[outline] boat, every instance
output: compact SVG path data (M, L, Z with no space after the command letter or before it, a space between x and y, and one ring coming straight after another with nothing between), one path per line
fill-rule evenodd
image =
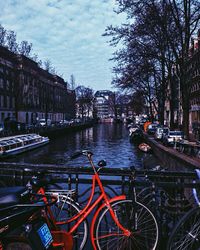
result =
M148 153L152 151L151 147L147 144L145 143L141 143L138 147L140 150L146 153Z
M132 127L130 128L129 129L129 134L130 142L136 143L138 144L144 141L144 138L143 133L141 129L137 127Z
M0 158L6 158L15 155L20 154L27 151L34 149L47 144L48 142L49 144L49 139L48 137L44 137L37 134L25 134L21 135L15 135L17 136L6 137L0 138Z

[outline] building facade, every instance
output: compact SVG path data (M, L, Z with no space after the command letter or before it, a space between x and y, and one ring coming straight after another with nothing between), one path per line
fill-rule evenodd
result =
M192 43L190 51L189 68L189 72L191 88L190 101L190 115L189 119L190 123L190 128L193 133L197 139L200 139L200 31L199 29L198 36L198 37L192 41Z
M106 90L100 90L96 92L94 96L95 98L94 106L95 106L96 113L98 118L102 119L107 118L111 118L115 117L115 95L112 91Z
M200 30L199 30L197 38L192 40L189 52L188 58L187 77L188 75L187 83L191 87L187 97L183 98L189 98L190 105L189 116L189 133L195 135L196 138L200 139L200 80ZM172 71L172 78L169 82L166 95L165 110L165 121L166 125L174 124L174 128L179 128L182 126L183 118L183 110L181 105L182 101L180 91L180 86L179 79L178 75L176 71L176 64Z
M40 118L50 119L54 122L59 121L66 118L66 116L73 117L75 116L75 92L67 89L67 84L61 77L54 75L39 67L37 63L30 59L22 55L16 55L5 48L1 46L0 49L0 123L3 123L5 119L9 118L27 124L36 124Z
M7 118L15 116L15 96L14 87L16 78L14 77L16 76L17 60L16 56L4 47L0 47L0 123L4 121Z
M183 114L181 103L180 87L179 78L177 74L175 65L173 66L171 74L172 72L171 79L168 81L168 85L166 91L165 109L164 116L164 123L165 125L173 127L174 129L178 129L180 125L181 123L182 125L183 116L182 112Z

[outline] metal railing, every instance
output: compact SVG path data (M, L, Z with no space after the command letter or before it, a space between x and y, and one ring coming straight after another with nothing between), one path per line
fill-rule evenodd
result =
M200 187L200 183L197 179L195 172L182 172L160 171L138 170L127 168L109 168L105 167L99 171L102 181L105 186L108 193L112 196L122 194L126 194L128 198L131 198L133 194L133 187L135 187L137 195L139 201L146 204L152 211L158 220L161 230L160 235L161 241L164 246L173 228L182 215L194 206L194 200L192 196L192 187ZM2 162L0 165L0 177L1 175L0 185L10 186L25 185L32 175L38 172L44 171L47 175L51 175L56 183L65 189L75 189L76 193L75 199L80 203L85 203L89 195L90 190L91 178L93 171L91 167L80 167L66 166L52 165L8 163ZM161 247L160 249L165 249Z

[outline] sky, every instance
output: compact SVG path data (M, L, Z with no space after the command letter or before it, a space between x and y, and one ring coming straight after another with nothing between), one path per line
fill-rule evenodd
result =
M1 11L0 18L0 24L7 30L13 30L17 35L17 40L19 44L23 39L33 44L32 53L37 55L43 61L50 60L58 73L63 76L64 80L69 81L72 74L74 74L76 86L81 85L97 90L101 90L105 89L112 90L111 81L113 76L112 69L114 62L109 61L115 48L111 47L108 42L109 38L101 36L108 25L119 25L125 21L125 16L122 14L116 14L113 10L118 8L114 0L4 0L0 0L0 7Z

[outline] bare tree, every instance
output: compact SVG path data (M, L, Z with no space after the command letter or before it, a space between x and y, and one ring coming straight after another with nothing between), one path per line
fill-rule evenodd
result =
M18 47L18 52L23 55L27 57L30 57L30 55L32 48L32 43L28 43L27 41L22 41Z
M37 62L38 66L41 67L42 67L42 61L39 59L37 54L34 54L32 58L33 61Z
M86 116L87 115L88 117L91 110L92 112L93 100L94 98L93 91L92 89L81 85L77 87L75 91L76 92L77 102L77 103L79 107L80 112L81 110L81 114L82 118Z
M200 2L197 0L146 0L142 1L138 0L117 0L119 7L118 12L125 12L129 21L127 24L123 24L119 27L108 26L105 35L111 36L110 45L115 46L122 41L123 48L115 52L113 59L118 63L114 69L115 77L112 83L118 87L125 88L139 89L145 92L147 99L150 103L156 97L158 104L158 112L160 115L161 122L163 122L164 116L164 112L165 94L168 81L173 85L172 68L174 64L177 66L177 75L179 80L183 113L183 125L186 135L188 135L189 129L189 100L191 88L190 79L188 72L189 44L193 34L197 31L200 17ZM171 109L173 109L173 101L171 98Z
M185 0L179 1L169 0L169 4L173 19L173 23L167 31L166 29L166 35L170 46L172 50L174 55L177 68L177 73L179 80L181 96L182 105L183 113L183 127L184 131L187 136L189 135L189 114L190 104L189 99L190 101L191 87L191 76L188 74L189 70L188 71L189 48L192 37L197 31L199 27L200 17L200 4L199 0ZM173 30L175 35L173 37L172 35Z
M0 44L1 46L5 46L6 42L6 38L7 32L5 28L0 24Z
M70 85L72 90L74 90L76 87L75 78L73 74L70 76L70 79L69 83Z
M16 33L13 31L8 31L7 33L6 40L6 44L9 50L13 52L13 53L17 53L18 51L18 45L16 39Z
M49 73L52 67L52 64L50 60L48 59L43 62L44 69L48 71Z

